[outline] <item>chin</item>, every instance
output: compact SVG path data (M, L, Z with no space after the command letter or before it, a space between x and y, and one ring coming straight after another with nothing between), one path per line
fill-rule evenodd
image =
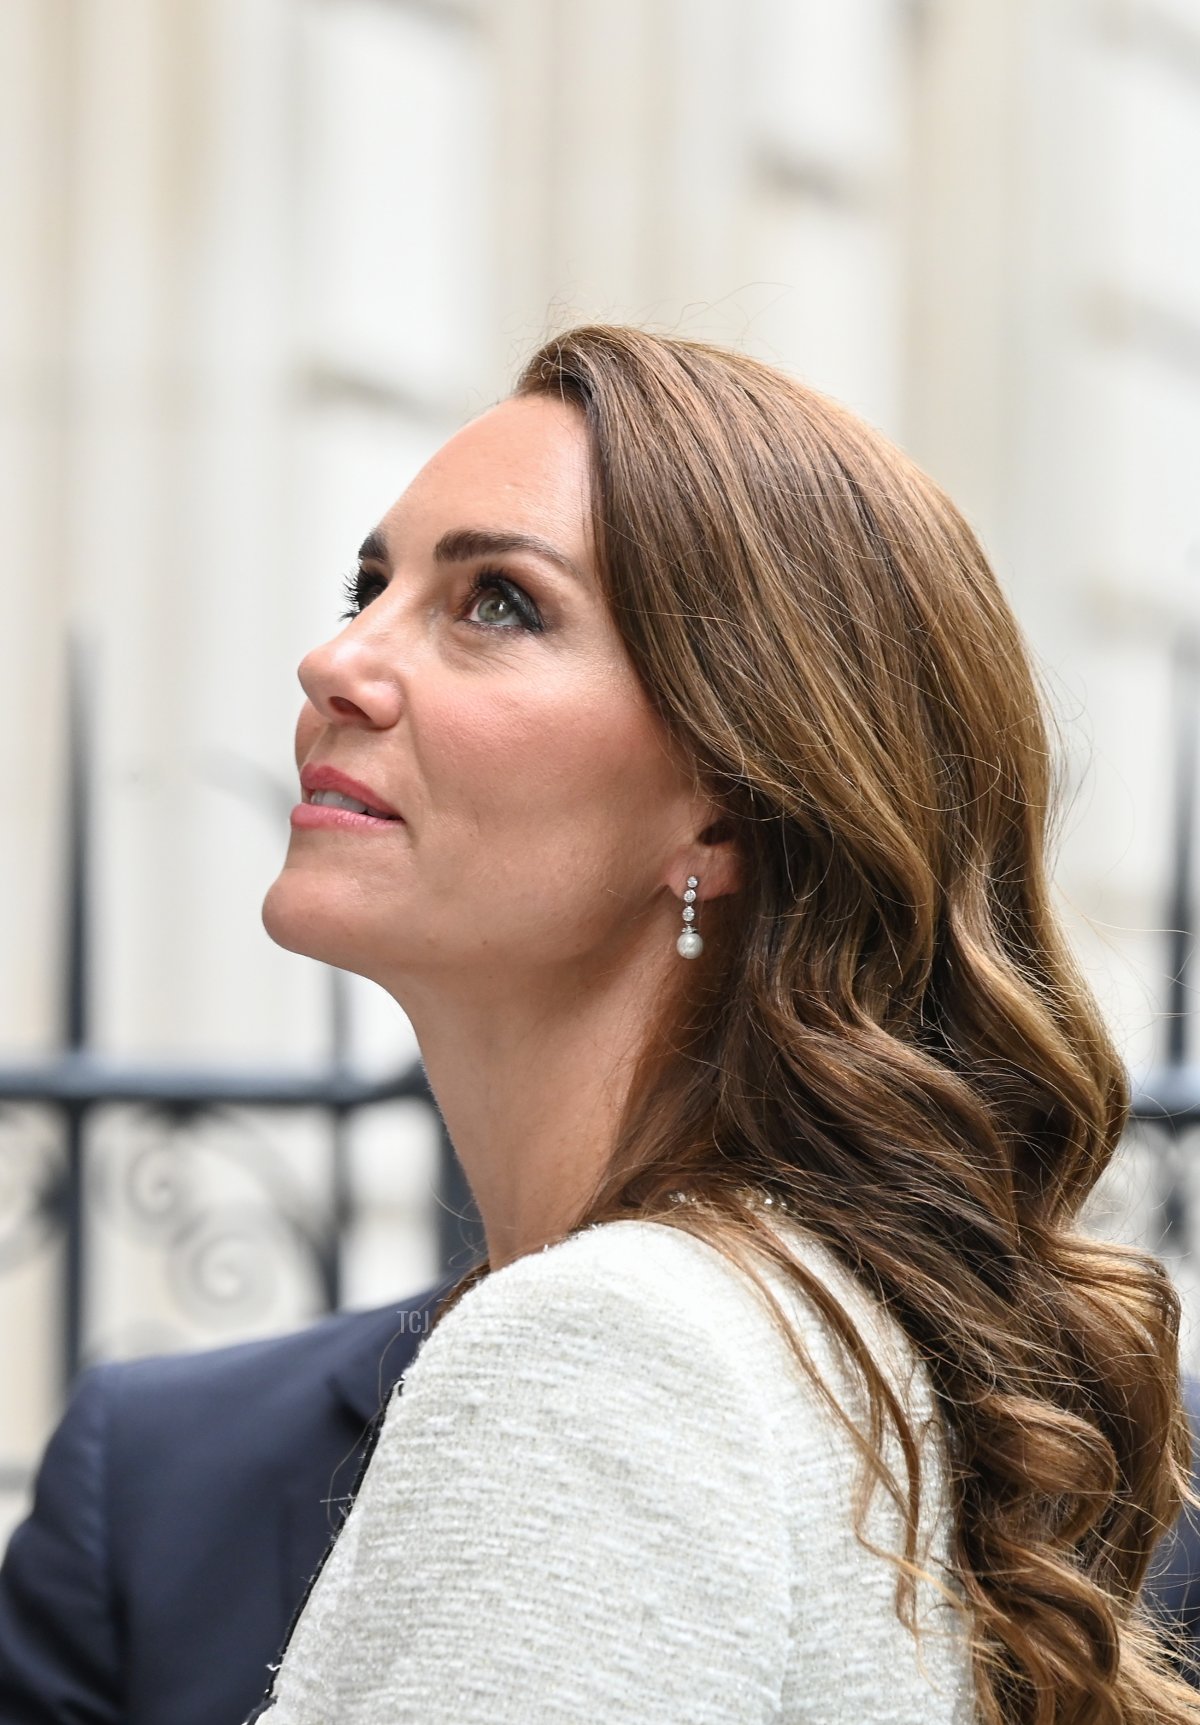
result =
M386 986L397 958L394 924L380 908L372 909L353 881L331 882L328 876L285 867L266 892L260 914L263 928L273 942L284 949ZM339 884L350 890L339 892Z
M343 969L355 969L345 929L330 902L327 882L322 890L316 882L306 881L295 872L285 869L267 891L261 909L261 922L270 939L282 948Z

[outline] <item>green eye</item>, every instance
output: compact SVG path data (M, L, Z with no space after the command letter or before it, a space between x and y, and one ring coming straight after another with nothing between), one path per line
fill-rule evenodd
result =
M485 590L472 608L477 614L479 620L488 623L501 623L513 614L511 602L503 593L496 590Z
M533 602L519 585L493 571L484 570L474 578L465 603L464 620L474 627L493 631L515 628L539 633L544 627L540 614ZM479 613L478 619L472 616L473 611Z

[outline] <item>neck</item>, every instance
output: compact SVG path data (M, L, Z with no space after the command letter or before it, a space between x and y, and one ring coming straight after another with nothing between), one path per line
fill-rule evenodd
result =
M469 989L425 986L393 991L413 1024L430 1086L473 1193L485 1230L492 1271L563 1236L578 1219L610 1159L636 1061L673 974L674 952L654 950L616 968L573 966L571 976L471 978Z

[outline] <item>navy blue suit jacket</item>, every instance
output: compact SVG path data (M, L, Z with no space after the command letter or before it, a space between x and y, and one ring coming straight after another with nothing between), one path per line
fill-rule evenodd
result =
M338 1315L295 1335L209 1352L104 1365L84 1373L42 1462L31 1515L14 1533L0 1571L0 1725L241 1725L264 1695L272 1661L346 1507L381 1406L430 1327L437 1301L456 1278L384 1311Z
M1200 1686L1200 1512L1184 1510L1173 1529L1156 1550L1149 1573L1146 1592L1156 1609L1185 1632L1187 1655L1185 1673L1194 1684ZM1193 1435L1193 1487L1200 1491L1200 1381L1184 1380L1184 1396Z

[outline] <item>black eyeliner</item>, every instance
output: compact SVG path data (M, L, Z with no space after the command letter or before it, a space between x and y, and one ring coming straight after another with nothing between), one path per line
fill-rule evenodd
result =
M462 609L470 610L486 592L497 592L509 603L528 632L544 632L545 624L534 603L520 586L494 569L482 569L473 578ZM374 583L382 592L388 583L379 575L360 568L346 575L343 581L343 597L348 608L341 612L339 620L350 621L357 617L369 602L362 596ZM474 627L494 632L505 625L478 624Z
M471 609L481 596L490 591L498 593L511 604L526 629L530 632L543 632L545 625L533 602L521 587L495 570L484 569L478 572L472 581L464 606L465 611ZM495 630L499 626L475 625L481 628Z

